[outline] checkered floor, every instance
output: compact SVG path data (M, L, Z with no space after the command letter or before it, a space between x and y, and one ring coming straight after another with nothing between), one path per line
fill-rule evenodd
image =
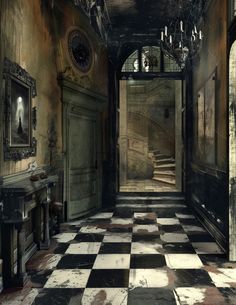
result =
M64 225L64 231L54 237L56 244L51 252L48 252L33 258L27 265L29 275L31 280L28 292L21 300L23 304L46 305L52 304L65 305L167 305L217 305L236 304L236 264L227 262L226 257L214 240L199 223L184 204L173 202L171 203L143 205L122 205L115 210L97 214L89 218ZM7 298L0 304L21 304L21 303L7 303Z

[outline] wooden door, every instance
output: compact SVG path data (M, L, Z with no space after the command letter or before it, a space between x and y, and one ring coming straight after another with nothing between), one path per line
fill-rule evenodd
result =
M98 133L99 129L97 116L96 113L80 109L80 111L69 113L68 120L68 143L67 147L68 177L68 195L69 199L68 210L68 218L71 219L75 218L97 207L98 203L98 172L97 167L98 157L97 153L98 141Z

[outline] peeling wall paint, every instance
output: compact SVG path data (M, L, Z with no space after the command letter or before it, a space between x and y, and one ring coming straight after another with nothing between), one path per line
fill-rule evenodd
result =
M79 9L74 7L72 1L52 1L36 0L34 1L26 0L7 1L3 0L0 3L1 7L0 12L1 29L0 80L2 84L2 66L3 58L7 57L12 61L17 63L29 72L32 77L36 79L37 87L37 97L33 99L33 106L37 106L37 129L33 133L37 140L37 157L16 162L8 161L4 162L1 148L0 176L2 176L26 170L28 165L32 160L36 160L39 166L45 166L50 165L51 160L56 168L62 167L63 156L62 151L61 91L58 82L58 75L66 71L63 76L69 78L78 83L82 86L101 94L107 95L107 60L106 49L91 27L88 18L81 13ZM94 63L90 71L86 74L82 74L73 66L68 54L67 47L67 37L69 30L73 27L77 27L83 30L86 34L91 43L94 54ZM53 148L53 159L50 155L49 142L50 130L56 138L56 147ZM4 104L3 88L1 88L1 112L3 116L3 102ZM0 129L3 130L3 117L2 115ZM3 141L1 131L1 146Z

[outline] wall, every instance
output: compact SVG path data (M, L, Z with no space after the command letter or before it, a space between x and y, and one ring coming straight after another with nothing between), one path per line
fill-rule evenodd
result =
M188 156L189 174L187 181L187 188L189 199L194 207L205 220L206 226L207 224L217 239L225 246L227 242L228 215L227 190L227 122L227 20L227 1L212 0L204 16L204 20L202 24L202 28L204 35L203 43L200 55L199 60L195 60L193 68L193 78L192 82L193 88L193 99L188 99L188 112L187 119L189 120L187 129L188 143L190 147ZM215 82L215 133L215 143L211 144L210 149L216 153L209 158L209 152L207 153L198 148L200 144L207 145L207 137L200 136L201 124L201 118L198 114L199 90L205 86L205 101L211 90L206 85L215 68L217 72L216 80L211 79L211 82ZM209 119L206 119L206 123L209 124ZM205 112L207 116L210 112Z
M58 78L62 77L70 80L91 91L99 94L105 96L107 95L107 55L106 48L92 28L88 19L73 5L73 1L59 0L16 0L12 1L4 0L0 0L0 82L3 83L2 72L4 57L8 57L11 61L15 62L25 69L32 77L36 79L37 89L37 95L33 100L33 106L37 106L37 130L33 131L33 135L37 140L37 157L25 159L17 162L3 160L3 149L0 150L0 177L24 171L28 168L29 162L36 160L39 166L44 167L50 166L61 178L56 194L57 200L62 200L63 166L63 159L64 155L62 141L62 115L61 90ZM94 57L93 64L89 72L85 74L81 73L73 66L68 54L67 47L68 32L74 27L79 27L85 34L90 41L92 46ZM4 99L3 87L1 84L0 89L0 111L1 115L0 124L0 144L2 148L3 143ZM50 133L55 140L55 146L51 149L49 143ZM103 147L103 160L107 159L106 152L106 147ZM103 130L105 130L104 120L102 122L103 126ZM106 117L106 112L100 116Z
M55 58L55 51L53 47L53 34L48 25L50 16L48 15L48 11L44 11L44 5L39 1L24 1L18 0L16 1L1 1L1 69L4 56L8 57L12 61L17 63L29 72L32 77L36 79L38 95L33 101L33 105L37 107L37 113L38 123L36 132L33 135L37 138L38 144L38 151L36 159L39 165L45 165L49 164L50 154L48 146L48 131L51 125L55 125L57 137L57 145L56 149L57 155L61 150L61 137L59 136L61 132L60 111L60 89L57 83L57 74ZM28 164L33 159L27 159L17 162L3 161L3 157L1 153L1 160L0 175L3 176L21 171L26 169ZM2 96L1 104L3 108L4 96ZM2 72L0 76L2 84ZM1 124L1 131L4 129Z
M56 167L61 166L62 157L61 116L61 91L57 81L58 75L62 73L66 77L93 91L107 95L107 58L105 48L91 28L89 21L72 3L72 1L54 1L36 0L34 1L26 0L7 1L1 0L1 64L5 56L17 63L29 72L32 77L36 79L38 96L33 100L33 105L37 106L37 116L38 122L37 129L33 134L36 138L38 142L38 152L36 158L38 165L43 166L50 164L50 151L48 145L48 133L51 129L55 129L57 140L53 153L53 157L52 161ZM94 51L94 64L88 74L84 75L72 66L67 50L67 39L68 31L73 27L79 27L86 32L89 39L92 43L92 47ZM3 162L2 150L1 149L0 176L6 175L21 171L26 169L28 164L32 159L28 159L18 162ZM4 97L2 97L1 108L3 104ZM0 73L0 79L2 82L2 73ZM4 126L0 125L1 131ZM3 121L1 118L1 125Z

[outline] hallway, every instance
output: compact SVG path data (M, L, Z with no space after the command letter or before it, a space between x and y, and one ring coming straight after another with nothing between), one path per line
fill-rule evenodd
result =
M12 289L4 292L0 297L0 305L46 305L50 304L63 305L157 305L201 305L231 305L236 304L236 264L228 262L226 257L210 235L200 224L182 200L151 200L144 203L136 202L126 202L118 204L114 210L108 210L78 221L62 224L62 232L54 237L50 250L37 252L27 264L28 275L30 280L23 290Z

